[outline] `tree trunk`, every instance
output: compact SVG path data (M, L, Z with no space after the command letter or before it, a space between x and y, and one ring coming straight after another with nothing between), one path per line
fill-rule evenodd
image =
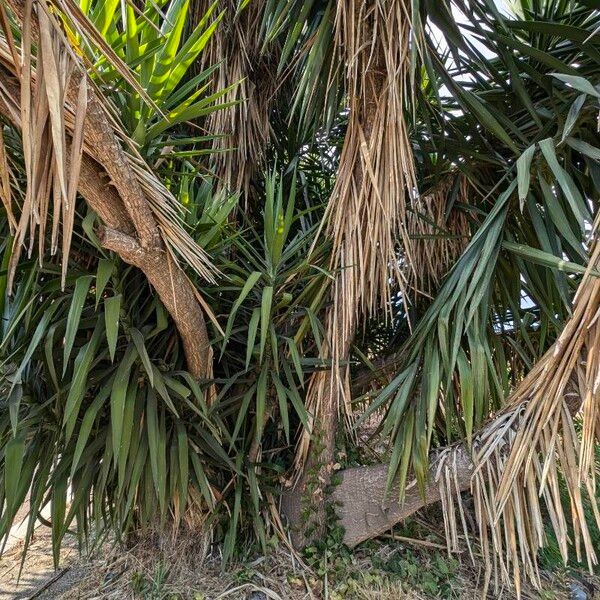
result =
M307 458L300 478L291 489L284 490L282 497L282 511L288 522L293 545L298 548L306 546L311 540L320 538L325 534L327 519L326 508L327 496L335 461L335 443L338 424L338 405L339 399L334 396L337 392L335 388L322 398L321 408L313 429L309 445Z
M441 498L440 489L435 480L438 463L434 460L430 465L428 481L423 496L414 481L406 490L403 502L399 502L400 492L398 486L394 486L386 495L386 487L389 465L383 464L345 469L340 474L342 482L333 489L331 500L336 508L339 525L344 528L344 544L353 547L370 538L377 537L425 506L438 502ZM453 475L461 491L469 490L473 467L469 452L464 446L458 446L456 452L456 470Z
M431 455L428 478L424 494L422 494L415 482L410 483L404 491L404 500L400 502L400 491L397 484L386 494L387 480L389 465L383 464L350 468L340 472L341 482L332 491L330 500L335 507L339 525L344 528L344 543L352 547L366 540L380 535L419 510L441 500L441 489L436 479L440 465L440 455L452 451L452 480L457 492L469 490L474 472L474 465L470 451L462 442L444 449L439 449ZM575 371L564 393L564 399L569 412L573 417L581 410L582 402L577 375ZM494 428L494 419L480 429L474 440L485 437L486 432ZM450 464L446 461L445 468Z

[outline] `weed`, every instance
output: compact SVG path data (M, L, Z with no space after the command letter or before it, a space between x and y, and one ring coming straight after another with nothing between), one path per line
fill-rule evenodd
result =
M131 588L135 595L146 600L163 600L166 598L169 600L174 600L179 596L168 595L166 591L166 585L168 572L168 568L165 562L159 561L156 565L153 573L151 577L146 576L142 573L138 571L134 571L131 577Z

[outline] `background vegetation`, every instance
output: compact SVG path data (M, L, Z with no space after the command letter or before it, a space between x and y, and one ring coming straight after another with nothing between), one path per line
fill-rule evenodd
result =
M472 438L558 338L573 311L574 295L591 262L600 187L600 143L597 126L600 12L585 0L520 0L509 7L486 0L446 2L379 0L370 8L335 0L254 1L138 0L56 0L32 5L56 25L52 39L57 65L67 53L86 66L90 81L139 172L167 201L152 204L164 240L200 295L214 360L205 377L191 375L175 318L143 273L103 245L102 219L78 196L72 213L26 212L31 176L29 143L3 106L11 96L10 82L19 80L18 57L30 56L44 74L51 107L51 66L28 41L14 2L0 8L0 192L1 196L0 347L1 535L6 536L25 497L31 498L29 539L42 506L50 505L55 557L66 533L74 528L83 543L111 530L119 539L147 527L205 527L222 543L226 561L249 540L265 549L272 533L282 531L277 509L279 491L302 473L319 472L319 443L327 444L326 389L342 389L333 405L345 416L335 428L334 462L343 467L388 459L390 483L399 476L401 490L413 474L424 487L432 449ZM50 139L56 117L50 112L45 130ZM305 436L317 424L309 450ZM355 61L351 48L364 44Z

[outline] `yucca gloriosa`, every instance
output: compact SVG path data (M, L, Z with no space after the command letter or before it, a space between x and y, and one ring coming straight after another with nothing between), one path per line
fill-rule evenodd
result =
M288 496L323 502L345 421L350 445L356 443L352 430L371 415L381 415L378 435L389 443L389 468L376 470L374 503L389 489L426 500L437 471L450 537L456 539L452 490L473 484L482 524L491 524L491 544L502 557L500 575L519 584L518 562L536 579L535 554L542 541L535 491L543 494L566 557L566 517L555 503L558 471L572 487L594 489L593 447L599 427L596 347L597 207L600 187L597 84L600 13L585 0L521 1L507 9L489 0L434 2L323 0L216 2L173 0L134 2L10 0L1 6L0 69L0 190L3 198L2 371L5 406L2 419L2 532L6 535L26 494L31 498L31 527L41 506L51 503L55 551L75 518L81 536L110 526L122 535L135 528L187 522L223 532L226 558L249 530L265 545L268 527L276 527L276 488L296 482ZM356 512L341 514L351 544L377 532L354 532ZM582 446L568 424L583 404ZM524 461L519 426L538 440ZM575 522L585 538L578 491L572 490ZM514 540L515 520L521 546L504 546L498 522ZM556 341L568 350L562 362L548 352ZM458 443L431 467L431 451ZM526 374L544 372L543 395ZM538 451L557 458L561 469L539 457ZM89 181L109 173L112 186ZM273 69L263 94L255 89ZM567 383L574 398L562 408ZM348 470L339 489L353 482ZM447 458L461 452L460 466Z

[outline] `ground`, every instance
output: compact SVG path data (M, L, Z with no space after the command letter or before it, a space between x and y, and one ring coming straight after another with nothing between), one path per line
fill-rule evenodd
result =
M274 544L267 555L255 557L249 551L247 560L222 569L218 548L200 539L184 546L166 544L161 548L140 544L126 549L107 543L90 555L80 554L74 537L67 538L58 571L53 569L50 530L42 526L36 530L35 538L18 581L22 544L16 535L10 541L0 562L0 599L116 600L127 599L154 600L346 600L383 600L472 599L481 597L482 569L473 564L466 553L448 556L440 532L421 516L386 537L369 542L352 552L340 546L310 548L301 556L293 553L281 543ZM548 559L542 559L544 590L525 589L522 597L526 599L556 600L573 598L577 600L600 598L600 592L594 596L593 586L600 591L599 581L576 568L568 569L552 564L548 571ZM489 591L488 598L515 599L512 590Z

